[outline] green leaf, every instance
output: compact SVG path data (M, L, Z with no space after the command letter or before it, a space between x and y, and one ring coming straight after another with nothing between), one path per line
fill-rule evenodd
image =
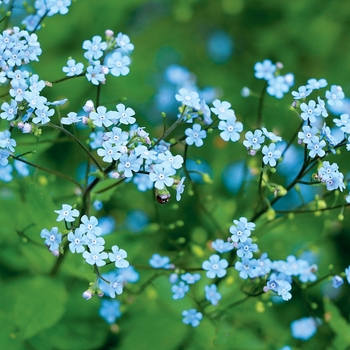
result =
M20 337L24 339L31 337L45 329L49 328L55 324L63 315L65 308L65 304L67 297L64 285L57 281L46 277L39 276L17 279L10 287L12 288L14 301L13 310L14 318L19 330Z
M342 316L338 308L328 299L324 299L325 316L328 323L332 330L336 335L336 336L333 342L334 348L339 349L345 349L349 346L350 342L350 326L347 322Z

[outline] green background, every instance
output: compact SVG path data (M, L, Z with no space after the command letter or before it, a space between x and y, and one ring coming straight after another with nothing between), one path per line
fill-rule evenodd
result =
M251 217L256 198L256 178L247 184L244 190L233 196L223 185L222 173L227 165L247 158L243 145L221 142L216 131L206 138L204 148L190 148L189 158L204 158L212 168L213 183L186 187L182 201L177 205L173 199L167 206L159 206L151 191L141 194L130 184L122 185L116 192L97 198L104 201L104 209L98 215L111 215L118 223L113 234L106 237L107 246L115 244L127 250L130 263L140 268L141 281L121 296L123 316L112 327L98 316L99 300L96 296L87 302L80 296L93 278L92 270L76 255L68 254L55 278L49 275L56 260L45 248L39 235L41 229L57 225L55 211L64 203L80 203L71 183L39 171L33 171L31 177L0 185L1 249L0 348L7 349L205 349L278 349L288 344L295 349L346 349L349 344L349 287L347 283L334 293L328 280L306 290L293 286L291 301L271 306L268 297L252 298L232 309L226 306L244 297L244 284L232 268L218 290L224 295L218 310L227 310L220 322L212 322L205 317L198 328L193 328L182 323L181 311L197 306L193 299L203 299L203 286L211 282L203 275L202 280L184 300L173 301L166 273L138 294L139 287L154 273L144 268L154 252L174 258L181 252L179 267L198 267L213 253L207 246L207 242L218 238L226 239L232 220L242 216ZM220 99L229 101L246 131L254 129L259 101L257 97L242 98L241 89L247 85L258 97L265 84L254 78L254 64L267 58L284 63L283 73L292 72L295 76L294 90L311 78L325 78L331 84L341 85L346 95L349 91L349 28L350 8L345 1L320 2L315 0L304 1L178 0L147 1L77 0L72 5L68 14L45 19L43 28L37 32L43 52L38 63L32 63L33 70L43 79L51 82L64 77L62 70L69 56L84 62L82 42L96 35L103 36L106 29L127 34L135 46L130 73L127 77L108 77L101 90L101 103L111 109L121 98L127 98L126 104L136 111L138 125L145 127L153 138L162 133L161 111L155 107L155 97L165 69L170 64L181 64L195 74L199 88L210 86L218 89ZM333 264L332 272L339 273L349 265L349 222L346 209L343 221L339 220L340 209L315 215L307 214L280 217L269 222L264 218L257 222L256 238L261 252L267 251L271 259L285 259L289 255L311 251L318 261L320 278L329 272L329 265ZM75 145L56 133L44 128L42 138L17 133L18 153L36 149L36 154L28 157L31 161L75 177L77 165L84 160L84 155ZM292 98L289 93L282 101L266 96L263 118L264 125L288 140L301 122L290 109ZM69 101L62 109L62 114L79 111L86 101L96 97L96 87L82 78L57 84L44 92L50 101L68 97ZM233 41L233 54L225 63L215 63L208 54L207 41L218 30L226 32ZM290 334L290 322L306 316L314 316L323 320L316 335L307 342L297 341ZM150 224L141 233L132 233L123 225L129 210L141 209L150 217ZM346 174L347 154L342 152L342 160ZM88 132L83 130L78 133L81 138L86 138ZM276 176L275 181L283 185L283 178ZM251 161L252 167L259 168L258 162ZM332 296L332 302L324 299L324 295ZM324 316L331 315L330 322L325 322ZM183 147L177 147L176 152L183 153ZM181 129L172 136L181 136ZM1 129L7 127L2 120Z

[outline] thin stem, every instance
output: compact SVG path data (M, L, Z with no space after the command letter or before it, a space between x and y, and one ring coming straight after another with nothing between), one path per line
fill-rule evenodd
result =
M52 170L30 162L26 160L19 157L20 156L11 155L12 158L22 162L35 168L39 170L45 171L45 172L53 174L57 176L65 179L73 183L78 186L81 190L83 190L83 186L78 182L69 176L65 174Z
M103 169L101 165L100 165L98 161L86 146L77 138L67 130L66 129L55 124L49 123L42 126L48 126L52 128L56 129L62 132L68 136L76 142L87 154L92 160L100 171L103 171Z

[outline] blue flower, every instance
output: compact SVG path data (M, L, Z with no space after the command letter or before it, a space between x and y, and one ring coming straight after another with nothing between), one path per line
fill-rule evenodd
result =
M217 286L214 284L213 284L209 286L205 286L206 299L213 305L217 305L219 301L222 297L220 293L217 290Z
M240 137L239 132L243 131L243 125L241 122L237 122L235 116L233 116L219 122L218 129L220 130L224 130L220 133L220 137L225 141L229 141L230 140L233 142L238 141Z
M91 112L89 117L94 122L92 123L96 126L102 127L103 126L108 127L112 125L114 123L111 121L117 117L117 115L115 111L109 111L108 113L106 107L102 106L98 106L96 112Z
M175 173L176 173L174 169L170 167L165 167L165 168L160 164L155 164L151 172L149 174L149 179L153 182L155 183L155 187L160 190L164 189L165 186L172 186L174 182L174 180L171 176L175 175Z
M68 6L72 5L71 4L71 0L63 0L57 1L59 0L54 0L49 3L48 8L49 12L47 14L48 17L50 17L58 13L59 13L62 15L64 15L68 13Z
M182 312L183 319L183 323L185 324L189 324L193 327L197 327L202 319L203 317L202 313L197 311L196 309L190 309Z
M310 150L309 155L311 158L315 158L317 154L317 156L322 157L325 155L325 151L322 148L326 146L326 142L323 140L320 141L319 139L317 140L312 140L307 144L307 148Z
M276 135L272 132L267 131L267 129L263 127L261 129L264 135L273 142L283 141L282 140L282 138Z
M332 85L330 91L328 90L327 89L325 97L327 98L327 103L331 106L340 106L342 105L342 101L345 97L345 95L341 87L336 85Z
M345 272L348 283L350 284L350 265L349 267L345 269Z
M276 70L276 65L271 62L270 60L266 59L262 62L257 62L254 66L255 73L254 76L258 79L263 79L268 81L274 77L274 74Z
M170 261L170 258L166 256L163 257L156 253L155 254L154 253L149 261L149 264L154 268L167 268L168 265Z
M101 83L105 83L106 80L105 75L103 68L100 64L96 63L96 64L88 66L86 72L86 77L88 81L95 85L99 85Z
M182 281L181 282L180 280L179 285L174 285L171 287L171 291L174 293L172 297L174 300L178 300L184 298L185 294L189 291L189 286Z
M83 257L89 265L103 266L107 263L103 260L108 258L108 254L105 252L103 252L104 248L103 246L91 246L93 247L89 247L90 251L91 252L85 251L84 250Z
M88 51L84 53L84 57L89 60L93 60L98 59L103 56L103 50L104 52L107 48L107 43L102 41L102 38L99 36L94 36L90 42L90 40L86 40L83 42L83 46L82 46L84 50Z
M266 90L270 96L273 96L279 99L281 99L284 95L286 93L289 91L289 86L283 76L278 76L272 78L268 80L268 86Z
M258 129L253 132L252 134L252 131L248 131L245 135L246 140L243 141L244 146L248 149L250 149L257 150L261 148L261 144L265 141L265 137L262 135L262 131Z
M142 164L142 159L138 158L137 158L135 154L123 154L119 160L118 168L118 172L123 172L123 176L127 178L129 178L133 176L133 172L137 172L139 171Z
M264 164L268 164L272 167L274 167L276 164L276 160L280 158L281 156L281 152L278 150L276 150L276 144L272 143L268 147L265 145L262 150L262 152L264 155L263 160Z
M15 117L17 113L17 101L12 99L11 98L10 104L6 102L2 103L1 108L4 112L1 113L0 116L3 119L5 119L9 121L15 118Z
M193 129L189 128L185 130L186 137L185 142L186 140L187 145L191 145L195 144L196 147L201 147L203 144L203 139L206 138L207 134L205 130L201 130L201 125L199 124L194 124L192 128Z
M119 104L116 105L116 108L118 112L116 114L116 119L122 124L126 125L130 124L134 124L136 120L136 118L132 117L135 115L135 111L131 108L130 107L126 108L124 104L119 103Z
M44 108L37 108L35 111L35 115L37 116L32 119L33 123L37 124L42 123L40 124L45 124L50 122L50 117L54 115L55 112L54 109L50 109L46 106L42 107Z
M228 242L223 241L225 240L220 239L216 239L216 240L212 242L211 246L218 252L220 253L224 253L232 250L233 248L233 247L232 243Z
M181 195L184 191L185 185L183 184L185 179L187 178L183 177L182 177L180 181L176 186L176 200L179 201L181 200Z
M293 96L295 100L299 99L303 99L310 95L312 93L312 89L309 89L305 86L301 86L298 88L298 92L294 91L292 93Z
M139 274L135 269L133 266L129 265L129 266L125 268L117 269L117 273L123 276L125 281L125 282L132 283L136 283L139 279L140 278Z
M316 102L314 100L310 100L308 104L304 103L301 104L300 107L303 112L302 114L301 112L301 118L306 121L310 120L310 123L315 123L316 121L316 117L321 115L321 109L320 109L316 106Z
M282 280L277 280L277 291L278 295L282 297L282 299L286 301L292 298L292 296L289 292L291 289L292 288L290 283L288 281Z
M213 106L215 106L211 108L211 111L216 115L217 115L220 120L226 120L230 117L235 117L235 113L234 112L231 108L231 104L230 103L226 101L221 101L217 99L213 101Z
M243 258L244 257L249 259L253 257L253 252L255 252L259 249L258 248L257 244L253 243L251 238L247 238L244 242L240 242L238 245L237 250L237 256L241 258Z
M133 51L134 49L134 45L130 42L130 38L126 35L122 33L119 33L115 39L117 44L120 48L118 48L121 52L127 54Z
M183 161L183 157L180 155L173 156L171 152L169 151L164 152L166 153L162 153L158 154L158 158L161 162L160 164L165 167L171 167L175 169L179 169L182 167Z
M114 280L110 282L110 291L109 293L111 298L115 298L116 293L118 295L122 294L123 290L124 282L124 278L122 275L118 275L117 277L113 279Z
M319 138L315 135L317 134L319 130L316 127L312 126L312 127L307 125L302 127L302 131L298 132L298 139L302 141L303 143L307 144L311 142L312 141L317 141L318 139Z
M339 288L344 282L343 278L341 278L341 277L337 275L333 277L332 280L332 286L335 288Z
M253 278L257 277L257 273L256 269L257 265L257 260L255 259L242 258L242 262L238 261L235 264L235 269L240 272L239 275L242 279L247 279L248 277Z
M80 75L83 71L84 67L83 63L76 63L74 59L69 59L67 62L67 66L62 69L64 73L66 73L67 76L71 76Z
M317 329L317 322L314 318L310 317L305 317L294 321L290 324L292 336L296 339L304 340L305 341L309 339L316 333Z
M181 279L188 284L193 284L198 281L199 281L201 277L199 273L192 274L190 273L186 273L182 275L181 274Z
M326 86L327 86L328 83L327 83L326 79L322 79L318 80L313 78L307 81L308 84L306 86L307 89L311 89L313 90L322 88Z
M79 216L79 211L76 209L72 209L72 206L65 204L63 204L61 210L55 210L56 213L59 214L58 219L57 217L56 221L60 221L64 220L67 222L72 222L76 219L74 218Z
M199 96L197 92L189 92L187 89L183 88L179 90L179 94L176 94L175 96L176 100L180 102L184 105L195 108L196 110L200 109L200 101Z
M124 56L119 52L114 52L112 55L107 58L107 66L110 70L110 72L113 76L117 77L122 76L126 76L130 71L129 66L131 62L129 57L128 56Z
M68 125L75 124L81 121L82 119L82 117L78 116L77 113L73 112L69 112L66 117L61 118L61 123L65 125Z
M50 232L46 229L43 229L40 234L41 237L45 239L45 245L49 247L49 250L53 252L54 251L58 250L60 244L62 240L62 234L58 232L58 228L57 227L53 227Z
M101 301L101 305L99 310L99 314L108 324L112 324L115 323L116 319L120 318L122 314L121 313L119 307L120 309L120 302L117 300L112 300L104 299L102 300Z
M115 262L115 266L119 268L125 268L129 266L129 262L126 260L124 259L127 257L127 253L124 249L120 249L117 245L115 245L111 247L112 251L113 252L108 254L110 262Z
M228 266L228 261L225 259L220 259L219 255L215 254L211 256L210 255L209 260L203 262L202 267L205 270L207 270L206 275L209 278L215 278L216 276L220 278L226 275L226 269Z
M120 146L114 146L109 142L103 142L102 145L103 148L99 148L97 151L97 154L102 157L103 162L112 163L113 159L115 161L119 159L122 155Z
M84 231L79 228L77 228L74 232L70 232L67 237L68 241L72 243L69 243L69 248L72 253L81 253L85 251L85 249L84 245L88 245L88 239L85 234Z

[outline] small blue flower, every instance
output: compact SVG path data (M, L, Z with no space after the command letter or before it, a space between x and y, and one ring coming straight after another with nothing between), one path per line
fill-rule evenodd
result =
M306 121L310 121L310 123L315 123L316 121L316 117L321 115L321 109L320 109L316 106L316 102L314 100L310 100L308 104L304 103L301 104L300 107L303 112L302 114L301 112L301 118Z
M79 228L77 228L74 232L70 232L67 237L68 241L72 243L69 243L69 248L72 253L81 253L85 251L85 249L84 245L88 245L88 239L85 234L84 231Z
M119 33L116 38L116 42L119 47L118 49L122 52L122 53L127 54L133 51L134 49L134 45L130 42L130 38L126 35L122 33Z
M188 324L189 324L193 327L197 327L202 319L203 317L202 313L197 311L196 309L190 309L182 312L183 319L183 323Z
M266 90L270 96L273 96L279 99L281 99L284 95L286 93L289 91L289 84L288 84L283 76L278 76L272 78L268 80L268 86Z
M176 100L180 102L184 105L195 108L196 110L200 109L200 101L198 93L193 91L194 92L189 92L187 89L183 88L179 90L179 94L176 94L175 96Z
M216 115L217 115L220 120L226 120L231 117L235 117L235 113L234 112L231 108L231 104L230 103L226 101L221 101L217 99L213 101L213 106L215 106L211 108L211 111Z
M124 259L127 257L127 253L124 249L120 249L117 245L115 245L111 247L112 251L113 252L108 254L110 262L115 262L115 266L119 268L125 268L129 266L129 262L126 260Z
M89 117L94 122L92 123L96 126L102 127L103 126L108 127L112 125L113 124L112 120L116 118L116 112L114 111L109 111L108 113L106 107L102 106L98 106L96 112L91 112Z
M222 297L220 293L217 290L217 286L214 284L213 284L209 286L205 286L206 299L213 305L217 305L219 301Z
M154 268L166 268L168 265L170 261L170 258L166 256L163 257L156 253L155 254L154 253L149 261L149 264Z
M185 185L183 184L185 179L187 178L183 177L182 177L180 181L176 186L176 200L179 201L181 200L181 195L184 191Z
M166 185L167 186L172 186L174 182L174 180L171 176L175 175L176 171L173 168L169 167L164 168L161 164L155 164L151 172L149 174L149 179L153 182L155 183L155 187L160 190L164 189Z
M328 83L327 83L326 79L319 79L319 80L312 78L307 81L308 84L306 86L307 89L311 89L314 90L322 88L327 86Z
M203 262L202 267L205 270L207 270L206 275L209 278L213 278L218 277L220 278L226 275L226 269L228 266L228 261L225 259L220 259L219 255L215 254L211 256L210 255L209 260Z
M242 262L238 261L235 264L235 269L240 272L239 275L242 279L247 279L248 277L253 278L257 277L257 273L256 269L257 265L257 260L255 259L242 258Z
M257 62L254 66L255 73L254 76L258 79L263 79L268 81L274 77L274 74L276 70L276 65L271 62L270 60L266 59L262 62Z
M91 246L93 247L89 247L90 251L84 251L83 256L83 257L89 265L103 266L107 263L103 260L108 258L108 254L105 252L103 252L104 248L103 246Z
M298 92L294 91L292 93L293 96L295 100L299 99L303 99L310 95L312 93L312 89L309 89L305 86L301 86L298 88Z
M129 66L131 62L130 58L128 56L124 56L119 52L114 52L112 55L107 58L107 66L110 70L110 72L113 76L117 77L122 76L126 76L130 71Z
M319 130L315 127L314 126L312 127L307 125L302 127L302 131L298 132L298 139L302 141L303 143L307 144L311 142L312 141L317 141L318 139L319 138L315 135L317 134Z
M327 89L325 97L327 98L327 103L331 106L342 106L342 101L345 97L345 95L341 87L336 85L332 85L330 91L328 90Z
M226 120L222 120L219 122L218 129L223 131L220 133L220 137L225 141L229 141L230 139L233 143L234 142L238 141L240 137L240 133L243 129L243 125L241 122L237 122L235 115L234 117L230 117Z
M341 278L341 277L337 275L333 277L332 280L332 286L335 288L339 288L344 282L343 278Z
M174 300L178 300L184 298L185 294L189 291L189 286L182 281L181 282L180 280L179 285L174 285L171 287L171 291L174 293L172 297Z
M224 253L232 250L233 248L233 247L232 243L228 242L223 241L225 240L220 239L216 239L216 240L212 242L211 246L218 252L220 253Z
M304 340L305 341L309 339L316 333L317 329L317 322L314 318L310 317L305 317L294 321L290 324L292 336L296 339Z
M187 136L185 140L187 144L187 145L191 145L195 144L196 147L200 147L204 144L203 139L206 138L207 134L206 131L201 129L201 125L199 124L194 124L192 128L187 128L185 131L186 136Z
M82 117L78 116L77 113L73 112L69 112L66 117L61 118L61 123L65 125L68 125L75 124L81 121L82 119Z
M350 284L350 265L349 267L345 269L345 272L348 283Z
M130 124L134 124L136 122L136 118L132 116L136 115L135 114L135 112L132 108L128 107L126 108L124 104L119 103L119 104L116 105L117 112L116 113L115 120L116 118L119 123L126 125Z
M45 245L49 247L50 251L53 251L51 252L58 250L60 244L62 240L62 234L58 232L58 228L57 227L53 227L50 232L46 229L43 229L40 234L41 237L45 239Z
M120 302L117 300L112 300L104 299L102 300L101 301L101 306L100 304L99 314L108 324L112 324L115 323L116 319L120 318L122 314L121 313L119 307L120 309Z
M311 158L315 158L317 156L322 157L325 155L325 151L322 149L326 146L326 142L323 140L320 141L319 139L317 140L312 140L307 144L307 148L310 150L309 155Z
M252 239L251 238L247 238L244 242L240 242L238 245L237 250L237 256L241 258L245 257L246 258L251 259L253 256L253 252L256 252L258 249L258 245L254 243L252 243Z
M201 276L199 273L192 274L190 273L186 273L182 275L181 274L181 279L188 284L193 284L198 281L200 280Z
M67 66L62 69L64 73L66 73L67 76L71 76L80 75L83 71L84 67L83 63L76 63L74 59L69 59L67 62Z
M269 132L266 128L262 127L261 129L264 135L273 142L277 142L282 141L282 138L276 135L272 132Z
M261 144L265 141L265 137L262 135L262 131L258 129L253 132L252 134L252 131L248 131L245 135L245 139L246 138L243 142L244 146L248 149L250 149L257 150L261 148Z
M89 60L95 60L101 58L103 55L103 50L104 52L107 48L107 43L102 41L102 38L99 36L94 36L90 42L90 40L86 40L83 42L83 46L82 46L84 50L88 51L84 53L84 57Z
M290 283L284 280L277 280L277 291L278 295L282 297L282 299L286 301L292 298L292 296L289 292L291 289L292 288Z
M79 211L76 209L72 209L72 206L65 204L63 204L61 210L55 210L56 213L59 214L58 219L57 217L56 221L60 221L64 220L67 222L72 222L76 219L74 218L79 216Z
M272 143L268 147L265 145L262 150L262 152L264 155L263 160L264 164L268 164L272 167L274 167L276 164L276 160L278 160L281 156L281 152L278 150L276 150L276 144Z
M117 277L113 279L114 280L110 282L110 291L109 293L111 298L115 298L116 293L118 295L122 294L123 290L124 282L124 278L122 275L118 275Z
M133 176L133 172L137 172L139 171L142 164L142 159L137 157L135 154L124 154L120 157L118 167L118 172L123 172L123 176L126 178L129 178Z
M96 217L95 216L91 216L90 218L86 215L84 215L81 219L82 224L80 225L80 229L85 233L89 233L94 235L96 236L100 236L102 232L102 230L101 228L96 225L98 225L98 221Z

